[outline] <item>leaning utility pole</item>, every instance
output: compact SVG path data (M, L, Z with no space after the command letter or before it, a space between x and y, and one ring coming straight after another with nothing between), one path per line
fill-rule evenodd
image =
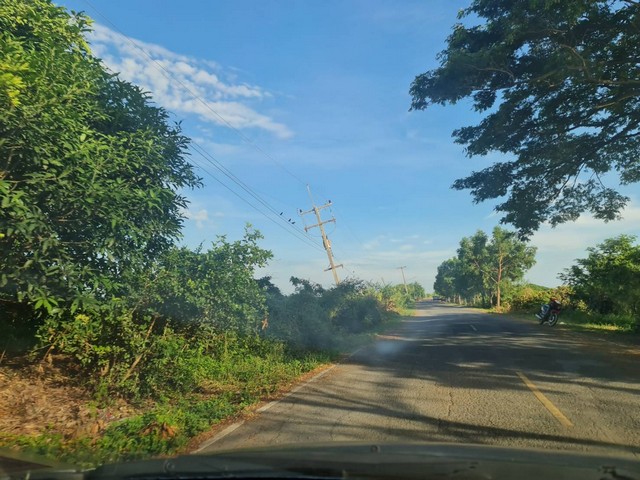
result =
M405 293L408 293L407 283L406 282L404 271L405 268L408 268L405 266L401 266L403 267L397 267L401 270L402 274L403 281L404 285Z
M329 201L325 204L319 207L317 207L314 203L309 186L307 185L308 192L312 205L312 209L307 211L299 211L300 216L314 212L318 223L310 226L305 226L305 232L313 228L318 227L321 233L323 244L328 256L330 267L323 271L332 271L335 283L337 286L339 284L339 280L336 269L343 266L342 264L336 265L335 264L332 252L330 240L328 238L324 229L324 224L332 222L335 223L335 218L326 221L322 221L320 213L322 209L330 207L333 203Z

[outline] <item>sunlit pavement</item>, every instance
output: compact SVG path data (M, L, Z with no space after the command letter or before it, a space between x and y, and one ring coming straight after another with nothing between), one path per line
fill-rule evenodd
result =
M453 306L427 302L418 305L417 314L318 378L241 424L234 424L202 444L201 452L264 446L354 441L391 442L425 441L467 443L623 454L640 458L640 371L635 351L574 332L565 332L532 322L519 321Z

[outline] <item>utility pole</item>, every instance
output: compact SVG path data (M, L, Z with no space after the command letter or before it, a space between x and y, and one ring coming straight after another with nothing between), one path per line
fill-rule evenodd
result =
M404 271L405 268L408 268L405 266L401 266L403 267L397 267L401 270L402 274L403 281L404 285L405 293L408 293L407 283L406 282Z
M324 228L324 224L333 222L335 224L335 218L331 218L330 220L322 221L320 211L331 206L332 202L330 201L319 207L315 205L311 193L310 188L307 184L308 193L312 204L312 209L304 212L301 209L299 212L300 216L314 212L318 223L309 226L305 226L305 232L313 228L318 227L320 230L323 242L323 245L327 253L330 267L324 270L325 271L331 270L336 285L339 285L339 280L336 269L343 266L342 264L336 265L333 256L330 241L327 236Z

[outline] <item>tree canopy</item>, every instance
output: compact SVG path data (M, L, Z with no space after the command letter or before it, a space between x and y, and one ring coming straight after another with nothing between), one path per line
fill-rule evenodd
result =
M457 143L465 145L468 156L485 155L491 152L507 153L507 159L456 181L453 189L470 189L475 202L501 198L495 209L503 214L502 222L514 225L523 237L530 235L544 222L555 225L576 219L586 211L605 221L617 219L629 199L619 192L617 184L632 184L640 179L640 3L634 0L476 0L458 16L463 23L456 24L440 57L440 66L416 77L411 87L412 109L423 110L435 104L446 105L470 98L475 111L487 113L478 125L459 128L452 133Z
M618 237L607 239L595 247L588 248L588 257L576 260L576 264L569 268L561 276L562 280L572 287L574 291L574 298L585 302L589 309L601 314L626 314L638 316L640 312L640 246L635 244L635 236L622 235Z
M118 293L118 283L125 271L148 265L172 244L180 234L185 198L178 192L181 188L198 186L199 181L186 159L188 139L181 134L179 125L172 125L165 110L153 105L147 93L112 74L91 53L84 37L90 26L90 20L82 14L73 14L46 0L1 0L0 5L0 225L0 300L4 305L28 299L34 306L52 312L60 301L78 302L87 297L105 298Z
M470 237L464 237L460 242L456 257L445 261L439 266L434 285L434 289L437 293L446 297L458 300L471 300L475 297L481 297L484 304L490 296L492 305L501 308L501 299L504 286L511 282L521 280L525 272L534 265L536 248L528 245L516 237L515 233L496 226L490 238L483 231L479 231Z

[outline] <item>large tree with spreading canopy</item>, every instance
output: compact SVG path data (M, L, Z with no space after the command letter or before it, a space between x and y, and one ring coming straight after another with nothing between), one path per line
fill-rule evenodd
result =
M465 145L468 156L502 152L506 159L454 182L453 189L470 189L475 202L499 198L496 210L503 214L502 222L514 225L523 237L530 235L545 221L553 225L575 220L586 211L605 221L618 219L629 199L619 191L619 186L640 181L640 1L629 0L474 0L470 7L460 12L460 23L455 26L440 57L440 66L416 77L411 87L412 109L423 110L435 104L445 105L471 98L475 110L486 114L478 125L459 128L453 132L456 142Z

